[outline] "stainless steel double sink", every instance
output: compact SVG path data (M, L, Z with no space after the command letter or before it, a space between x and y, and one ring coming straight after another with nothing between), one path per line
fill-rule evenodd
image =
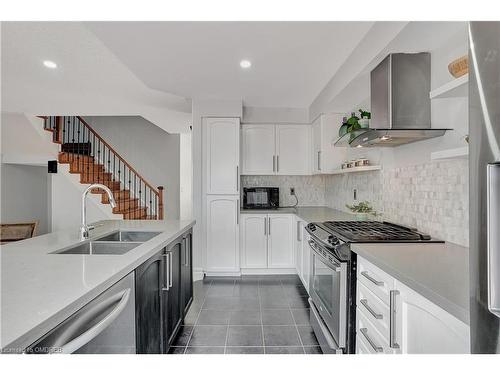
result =
M50 253L53 254L71 254L94 255L120 255L124 254L145 242L159 235L162 232L157 232L119 230L105 235L94 240L83 242L67 248Z

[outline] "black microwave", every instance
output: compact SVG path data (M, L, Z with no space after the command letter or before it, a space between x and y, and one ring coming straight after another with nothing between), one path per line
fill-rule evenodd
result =
M279 188L275 187L254 187L250 188L243 188L243 209L275 209L279 208Z

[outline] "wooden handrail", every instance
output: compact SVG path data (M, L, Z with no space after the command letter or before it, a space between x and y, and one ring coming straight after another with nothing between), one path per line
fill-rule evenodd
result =
M97 138L116 155L116 157L122 161L125 166L142 180L146 186L147 186L156 194L160 196L159 191L146 181L146 179L137 172L119 153L100 136L81 116L76 116L95 136ZM160 216L163 216L163 209L160 209Z

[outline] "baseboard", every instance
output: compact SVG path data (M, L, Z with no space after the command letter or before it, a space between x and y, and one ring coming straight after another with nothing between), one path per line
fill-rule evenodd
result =
M242 268L241 270L241 274L244 275L270 275L281 274L279 275L286 274L297 274L297 270L294 268Z
M223 276L230 277L237 277L241 276L241 272L239 271L229 272L207 271L206 270L205 275L208 277L225 277Z
M202 280L204 277L204 273L202 268L194 268L193 271L193 281L195 281Z

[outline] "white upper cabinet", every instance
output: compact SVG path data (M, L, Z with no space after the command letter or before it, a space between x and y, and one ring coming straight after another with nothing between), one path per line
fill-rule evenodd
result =
M333 144L338 137L338 131L341 124L343 115L341 114L321 114L312 124L311 151L311 169L313 174L327 174L335 170L340 169L342 163L346 157L346 147L335 147Z
M395 289L398 293L396 297L396 336L395 341L401 347L397 352L405 354L461 354L470 353L469 327L464 323L403 284L396 280L395 283Z
M240 272L239 257L239 197L228 195L209 195L207 198L207 204L206 208L207 216L206 251L206 269L208 272L231 273Z
M269 215L268 224L268 264L269 268L295 268L294 255L293 217L292 215L272 215Z
M241 129L242 151L242 174L255 175L269 175L274 174L275 166L275 127L271 124L250 124L248 125L243 125Z
M269 124L244 124L241 128L242 150L242 169L241 173L247 175L310 175L310 126L306 125L288 124L279 125Z
M240 141L239 118L207 118L203 120L203 132L205 153L206 171L205 175L206 187L206 194L239 194L239 171Z
M305 125L276 125L276 172L280 175L306 175L311 173L309 167L310 165L310 146L310 127Z

